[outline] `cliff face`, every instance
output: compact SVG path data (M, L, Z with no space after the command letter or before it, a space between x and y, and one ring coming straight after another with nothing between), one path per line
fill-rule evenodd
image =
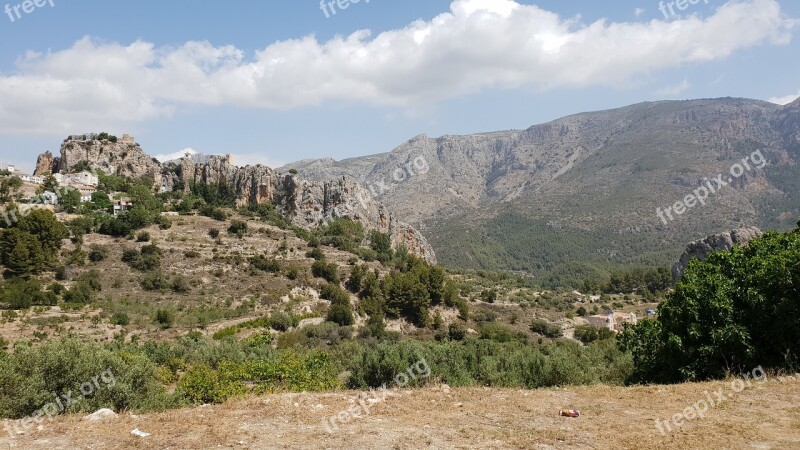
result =
M423 257L430 262L436 262L435 253L425 238L419 231L397 219L381 205L373 200L366 189L353 179L344 176L325 182L312 181L293 175L283 175L268 167L259 165L240 167L232 166L225 157L213 156L206 164L196 164L187 158L183 160L171 183L181 182L187 192L193 183L202 183L210 185L224 185L236 195L237 206L272 203L297 226L308 229L316 227L338 218L344 218L359 222L368 230L375 230L389 234L395 248L405 244L410 253Z
M712 235L704 239L690 243L678 262L673 266L672 270L673 276L676 281L682 278L689 263L693 258L702 261L706 259L711 253L722 250L730 250L735 245L745 245L754 239L762 235L761 229L753 227L741 228L718 234Z

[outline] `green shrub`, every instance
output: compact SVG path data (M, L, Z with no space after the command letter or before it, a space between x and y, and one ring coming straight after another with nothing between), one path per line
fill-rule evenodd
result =
M598 328L587 325L575 327L574 338L586 344L599 340L608 339L612 339L616 337L616 333L606 328Z
M563 336L563 332L559 326L548 321L544 319L534 319L531 324L530 329L533 332L545 336L549 338L558 338Z
M93 262L100 262L106 259L109 253L107 247L96 244L91 244L88 256L89 260Z
M721 378L728 374L749 371L754 367L777 370L783 369L794 370L800 366L800 330L798 294L800 290L800 228L786 233L767 232L744 247L736 246L732 250L715 252L704 261L691 260L684 275L675 288L659 306L657 320L643 320L633 327L626 327L618 341L621 347L633 353L636 371L632 380L646 382L677 382Z
M158 309L155 316L155 322L159 325L164 329L172 328L175 320L175 315L173 311L169 309Z
M137 234L136 239L137 242L149 242L151 238L150 233L146 231L142 231Z
M450 340L455 341L463 341L466 336L466 329L463 324L459 323L451 323L448 328L448 336Z
M67 413L87 413L105 407L118 411L143 411L160 410L173 405L164 389L155 379L155 365L142 354L115 351L93 344L85 344L72 337L55 341L46 341L39 346L15 345L15 351L0 359L0 417L17 419L33 415L39 411L56 414ZM55 403L54 393L59 396L70 395L74 401L68 404L64 402L59 405ZM81 395L82 386L90 395ZM59 408L65 405L66 410Z
M125 326L129 324L129 319L128 315L124 312L117 312L112 315L111 320L110 320L113 325L116 325Z
M325 256L321 249L317 247L315 247L306 253L306 257L312 258L316 260L322 260L326 257Z
M335 323L341 326L349 326L354 324L354 318L352 309L349 303L333 303L330 308L327 315L326 320L327 321Z
M219 229L215 228L211 228L210 230L209 228L208 234L211 238L215 239L219 237L220 231Z
M316 260L312 265L312 272L313 276L327 280L330 283L338 284L340 282L338 274L338 269L335 263L326 263L325 260Z
M279 273L281 270L281 265L276 259L272 258L268 258L262 255L257 255L250 258L250 264L255 268L262 271L272 273Z
M228 228L228 233L236 236L241 239L245 235L248 230L248 226L246 222L239 220L233 220Z
M205 366L191 367L181 378L178 384L178 394L193 404L200 404L221 403L232 397L242 395L247 391L246 387L241 383L227 379L217 371Z

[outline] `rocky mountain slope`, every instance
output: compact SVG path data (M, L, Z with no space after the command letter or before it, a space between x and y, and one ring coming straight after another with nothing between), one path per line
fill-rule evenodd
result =
M373 189L376 198L425 231L443 262L452 265L532 271L557 282L562 275L596 275L611 268L640 264L670 266L679 256L687 241L742 226L790 228L800 214L800 100L784 107L757 100L727 98L646 103L613 110L578 114L523 130L436 138L419 135L389 153L335 162L331 159L300 161L280 170L296 169L303 177L318 180L347 175L367 186L389 186ZM656 212L672 206L722 173L725 186L710 194L705 204L663 221ZM429 170L406 177L395 177L397 170L423 158ZM764 164L751 164L735 177L728 174L734 165L762 156Z
M376 200L370 197L359 183L347 177L335 176L329 180L312 181L288 172L280 172L262 165L240 167L232 165L229 157L211 156L201 163L190 157L163 165L145 153L132 137L126 135L118 141L104 140L83 136L71 136L62 143L59 158L48 152L38 156L36 173L40 175L59 172L68 173L88 168L131 178L150 176L154 181L154 189L164 192L180 190L187 194L194 184L205 184L231 194L237 206L272 204L296 225L305 228L313 228L338 218L346 218L362 223L367 230L375 230L389 234L395 248L404 245L412 253L423 257L429 261L436 262L435 254L423 235L413 227L406 224Z

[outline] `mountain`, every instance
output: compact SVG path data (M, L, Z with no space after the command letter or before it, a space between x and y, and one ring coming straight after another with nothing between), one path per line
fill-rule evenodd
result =
M752 99L726 98L683 101L648 102L606 111L582 113L521 130L432 138L420 134L388 153L338 161L330 159L300 161L283 167L315 181L346 175L367 186L376 198L425 232L443 264L471 268L516 270L534 273L542 282L555 286L583 278L603 278L612 270L635 266L669 266L677 260L688 241L744 226L785 229L794 225L800 212L800 99L784 107ZM695 192L704 199L688 207L676 205Z

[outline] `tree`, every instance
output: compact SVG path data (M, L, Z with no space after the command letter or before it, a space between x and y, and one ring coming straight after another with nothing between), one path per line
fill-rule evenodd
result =
M354 318L351 307L349 303L336 303L331 305L326 320L330 322L336 323L342 326L349 326L354 324Z
M44 249L54 251L60 249L63 243L62 241L69 237L69 231L65 225L57 220L54 213L48 210L39 209L35 209L30 212L18 222L17 228L35 235L40 241Z
M732 250L715 252L704 261L691 261L684 276L664 302L659 305L657 319L641 321L637 326L625 330L619 340L621 348L633 354L635 370L633 381L671 382L719 378L728 373L746 371L758 366L768 369L796 368L800 362L800 304L800 228L786 233L767 232L744 247L736 246Z
M111 212L111 208L113 207L113 203L106 193L99 191L92 193L91 202L93 205L94 209L109 212Z
M66 212L71 213L75 213L77 209L80 205L81 199L81 195L79 190L73 188L68 187L60 189L60 193L59 202Z
M48 191L55 193L58 192L59 183L52 174L45 176L43 183L37 190L38 194L43 192Z
M12 202L19 197L19 190L22 186L22 180L17 177L10 177L3 179L0 183L0 204L8 203Z

